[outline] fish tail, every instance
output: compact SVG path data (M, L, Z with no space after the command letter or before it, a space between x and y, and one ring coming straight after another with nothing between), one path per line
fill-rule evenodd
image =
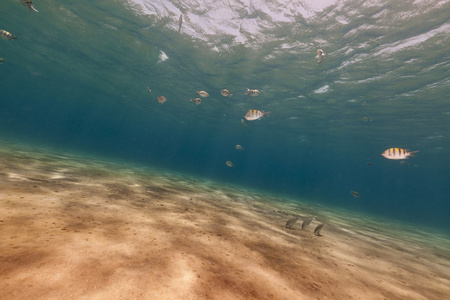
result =
M272 112L268 111L270 112L263 112L264 117L265 116L270 116L268 115Z
M414 151L408 151L408 156L410 156L415 157L415 155L413 155L421 150L416 150Z

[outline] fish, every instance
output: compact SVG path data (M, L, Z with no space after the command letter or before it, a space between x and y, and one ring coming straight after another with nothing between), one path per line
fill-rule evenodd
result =
M180 32L183 21L183 16L184 15L180 14L179 21L179 27L178 32Z
M247 126L244 120L242 118L241 120L241 124L245 127L247 127Z
M324 225L324 223L322 223L318 225L314 230L314 234L317 236L322 236L321 233L321 231Z
M364 117L360 119L363 121L368 122L372 122L373 120L371 118L367 117Z
M260 91L255 89L247 89L246 95L249 96L258 96L260 93Z
M33 6L33 4L31 0L20 0L20 1L23 5L28 7L30 11L33 10L36 12L40 12Z
M374 164L372 162L368 162L367 164L368 166L372 166Z
M240 150L244 151L245 150L241 145L237 145L234 147L238 150Z
M296 217L289 219L286 224L285 227L289 229L293 229L293 227L296 223L299 218L300 217Z
M13 40L17 39L17 37L10 33L4 30L0 30L0 37L4 38L5 39Z
M320 64L322 62L325 55L326 54L322 51L324 50L319 49L317 50L317 54L316 58L318 58L318 62L317 60L318 64Z
M360 197L359 196L359 193L353 190L351 190L350 193L352 195L356 198Z
M415 157L414 156L413 154L419 152L419 150L414 151L410 151L406 149L398 148L390 148L386 150L381 154L381 155L388 159L392 159L396 160L403 159L409 159L409 156Z
M230 161L226 161L226 165L229 167L235 167L235 165Z
M312 217L307 219L302 223L302 230L306 230L306 229L314 219L316 218Z
M191 101L195 104L197 105L201 103L202 102L201 98L196 98L194 99L190 99L190 101Z
M148 86L147 89L147 90L149 94L151 94L151 90Z
M409 165L409 162L402 160L401 162L400 160L400 165L404 166Z
M210 95L205 91L197 91L197 94L201 97L207 97Z
M163 96L158 96L157 99L158 103L164 104L162 103L166 102L167 99Z
M245 116L244 116L246 120L251 121L260 119L265 116L269 116L270 112L266 112L258 110L257 110L252 109L248 110Z
M224 89L221 90L221 95L226 97L230 97L233 95L228 91L230 90Z
M3 63L4 61L4 59L2 58L0 58L0 63Z

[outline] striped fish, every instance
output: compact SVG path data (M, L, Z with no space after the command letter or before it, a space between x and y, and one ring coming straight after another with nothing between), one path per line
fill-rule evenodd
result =
M254 110L250 109L246 114L244 117L249 121L257 120L260 119L265 116L269 116L270 112L266 112L258 110Z
M260 91L255 89L256 90L252 89L247 89L246 95L249 96L256 96L260 94Z
M405 149L399 148L390 148L383 152L381 155L388 159L393 159L397 160L402 159L408 159L410 155L411 156L414 157L413 153L419 152L419 150L414 151L410 151Z
M8 32L4 30L0 30L0 37L11 40L17 39L17 37Z

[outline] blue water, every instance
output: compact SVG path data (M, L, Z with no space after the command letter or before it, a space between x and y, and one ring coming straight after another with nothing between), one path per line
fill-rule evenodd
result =
M76 1L65 3L48 0L34 3L39 13L30 12L16 1L3 1L0 10L0 28L18 36L17 40L0 40L0 56L5 60L0 66L0 137L83 153L184 173L194 177L256 189L283 197L306 198L310 201L450 232L450 170L450 101L450 4L438 1L425 1L397 4L385 0L363 6L354 1L339 2L295 12L280 4L280 11L286 10L286 21L276 9L271 16L264 8L277 2L255 3L247 10L233 2L225 7L232 17L227 18L218 9L221 4L207 3L204 11L193 1L170 5L168 1L146 2L146 9L125 1ZM421 151L405 164L382 157L381 153L392 146ZM270 116L243 126L239 123L249 108L271 111ZM197 97L196 90L206 90L211 95L196 107L189 99ZM314 57L320 47L327 54L320 66ZM247 88L259 89L262 93L255 98L244 95ZM184 14L182 30L177 33L179 12ZM228 99L219 94L224 87L234 95ZM162 94L169 100L161 105L155 99ZM361 196L354 199L349 190L356 190ZM236 151L235 144L241 144L246 151ZM234 163L235 169L224 165L229 160Z

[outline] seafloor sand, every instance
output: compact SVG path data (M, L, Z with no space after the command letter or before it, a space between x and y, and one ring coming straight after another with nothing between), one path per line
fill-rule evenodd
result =
M114 164L65 157L43 152L30 154L17 148L3 148L0 153L0 299L444 299L450 295L450 270L449 237L425 232L403 226L383 223L316 206L295 203L168 174L153 173ZM286 221L296 215L305 218L314 214L317 218L305 232L301 230L301 219L293 231L284 228ZM320 221L326 221L320 238L313 231Z

